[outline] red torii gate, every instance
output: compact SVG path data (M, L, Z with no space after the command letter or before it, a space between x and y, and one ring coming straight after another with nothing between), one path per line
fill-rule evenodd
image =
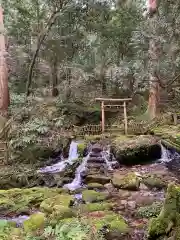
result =
M114 107L118 108L123 107L124 109L124 120L125 134L127 135L128 126L127 119L127 110L126 108L127 104L126 104L127 102L132 100L132 98L117 99L105 98L97 98L94 100L102 102L101 103L101 111L102 119L101 123L102 127L102 133L104 133L105 129L105 109L108 108L116 108ZM123 101L123 104L115 104L117 105L110 104L106 104L108 105L104 104L107 102L120 102L122 103Z

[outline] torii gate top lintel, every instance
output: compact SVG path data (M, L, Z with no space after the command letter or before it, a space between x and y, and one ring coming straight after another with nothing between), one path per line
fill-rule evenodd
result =
M133 99L131 98L118 99L106 98L97 98L94 100L102 102L101 103L101 107L102 121L101 120L102 128L102 132L106 131L105 130L105 112L104 114L105 107L123 107L124 109L124 116L125 132L126 136L127 134L127 130L128 126L127 121L127 117L126 102L130 101ZM123 106L122 104L120 105L107 105L103 104L106 102L123 102Z

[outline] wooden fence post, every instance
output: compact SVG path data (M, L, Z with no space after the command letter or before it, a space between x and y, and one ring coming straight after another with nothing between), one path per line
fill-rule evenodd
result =
M101 102L101 106L102 120L102 133L104 133L105 129L105 120L104 107L104 101Z
M123 105L124 107L124 121L125 131L125 135L127 135L128 126L127 121L127 114L126 107L126 103L125 100Z

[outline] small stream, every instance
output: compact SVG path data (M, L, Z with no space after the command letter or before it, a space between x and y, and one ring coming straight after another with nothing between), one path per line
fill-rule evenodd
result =
M39 173L57 173L65 170L67 166L73 164L78 158L78 142L72 141L70 145L69 154L68 159L62 159L62 156L60 161L50 166L47 166L38 170ZM75 174L75 176L72 182L64 185L63 188L69 189L71 191L86 187L83 183L83 173L86 172L86 168L88 160L92 153L93 152L89 152L87 156L82 159L82 163L77 167ZM180 170L180 155L176 152L172 152L164 147L162 144L160 144L161 148L161 158L157 161L156 162L151 164L151 166L156 165L164 165L164 164L170 169L176 164L177 166L177 162ZM112 156L110 152L110 148L109 146L101 152L102 157L105 161L108 170L112 171L113 169L113 165L117 163L114 157L115 156ZM30 217L26 215L23 215L12 218L0 218L4 220L16 222L17 226L17 227L21 226L23 222L29 218ZM81 193L75 193L74 197L78 204L78 202L82 199L82 195ZM161 192L158 198L162 198L162 194ZM132 172L134 168L135 167L132 167Z

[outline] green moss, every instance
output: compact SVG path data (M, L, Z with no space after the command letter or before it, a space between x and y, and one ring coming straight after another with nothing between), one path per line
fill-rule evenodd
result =
M118 188L132 190L138 190L140 185L140 181L138 177L137 177L135 173L130 173L124 176L116 175L115 174L112 180L113 185Z
M96 228L98 230L102 229L105 225L111 231L118 231L120 233L127 233L129 230L128 226L125 222L121 215L116 214L112 212L97 212L97 214L96 216L96 212L94 212L94 216L92 215L87 217L89 218L89 219Z
M30 189L18 189L4 190L0 190L0 209L1 213L5 214L12 213L12 212L17 214L28 213L30 208L36 208L38 209L42 201L43 201L48 198L53 197L57 195L63 191L60 189L39 188L32 188Z
M76 217L76 215L75 211L74 211L68 207L66 206L61 206L57 205L59 206L54 206L54 210L52 214L50 216L50 223L54 224L53 225L58 223L59 221L60 220L65 219L69 219L73 217Z
M98 189L104 189L104 186L102 184L98 183L89 183L87 186L89 190L90 188L90 190L95 188Z
M160 178L155 175L152 175L144 177L142 181L147 187L151 189L155 188L160 189L165 188L167 187L167 183L166 183Z
M42 213L38 213L31 215L31 216L28 220L24 221L23 225L25 232L32 232L38 229L39 229L44 226L45 222L45 215Z
M149 237L153 238L154 237L161 235L165 235L171 230L174 225L174 228L177 224L179 225L177 217L180 212L180 187L177 186L173 184L169 184L164 204L162 209L158 217L151 220L149 224L148 233Z
M97 174L93 175L92 173L90 176L89 174L86 178L86 183L94 183L95 182L96 183L105 184L110 182L111 178L110 177Z
M108 194L107 193L97 192L93 190L86 190L82 192L82 199L87 203L97 202L105 200L108 196Z
M78 211L80 211L80 213L84 213L98 211L111 210L113 206L113 204L111 203L103 202L101 203L96 203L82 204L78 207Z
M144 218L148 218L157 217L159 214L162 208L163 204L164 203L158 202L154 202L152 205L143 207L140 207L137 212L137 215Z
M60 194L58 195L54 196L56 197L49 198L43 201L40 206L41 211L45 212L46 213L51 213L55 210L57 210L57 208L62 206L69 207L69 206L71 202L72 200L73 202L73 197L67 194Z
M79 143L78 146L78 153L80 158L84 157L83 156L84 151L86 147L86 144L84 143Z

